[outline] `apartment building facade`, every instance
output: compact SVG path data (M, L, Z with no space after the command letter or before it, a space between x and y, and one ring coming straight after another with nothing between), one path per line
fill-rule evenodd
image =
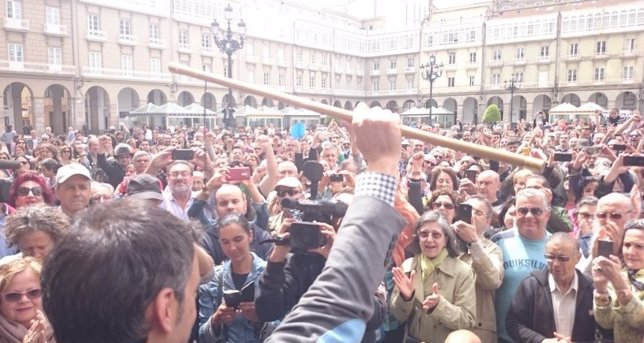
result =
M233 26L243 17L249 27L244 47L233 55L232 77L351 110L360 101L400 112L433 104L444 107L455 114L433 118L447 126L457 120L472 122L478 121L487 105L495 102L502 110L505 120L531 119L535 112L547 110L564 101L579 105L590 100L606 108L615 107L627 110L644 107L644 1L600 0L591 2L563 0L510 2L494 1L443 9L434 8L422 23L402 28L381 28L369 21L333 12L323 12L286 1L239 0L233 3ZM283 108L285 104L236 91L229 97L227 89L210 84L205 94L203 81L170 74L166 67L174 62L221 75L225 74L228 59L214 45L210 24L213 19L225 24L224 11L227 2L202 0L5 0L5 6L1 7L0 50L0 88L3 92L4 120L0 125L13 124L19 132L27 123L40 131L49 126L58 133L85 126L94 133L123 121L128 112L149 102L160 105L173 100L183 106L195 102L217 112L226 105ZM433 83L433 97L429 99L429 83L423 79L420 66L428 61L431 54L444 64L443 75ZM511 100L505 82L513 77L518 87Z

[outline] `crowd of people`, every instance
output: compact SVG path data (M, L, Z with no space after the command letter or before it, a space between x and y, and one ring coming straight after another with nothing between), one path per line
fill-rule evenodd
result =
M644 342L644 221L641 208L644 191L644 124L637 109L625 117L617 109L585 119L488 124L459 123L451 127L418 123L420 130L544 160L545 170L534 171L401 136L398 116L389 112L358 107L352 124L334 121L308 129L302 138L276 127L204 128L181 127L171 130L143 127L113 127L97 137L71 128L65 136L31 130L29 135L19 135L8 125L0 158L17 162L0 171L8 189L2 190L0 250L0 342L18 343L83 342L306 342L547 342Z

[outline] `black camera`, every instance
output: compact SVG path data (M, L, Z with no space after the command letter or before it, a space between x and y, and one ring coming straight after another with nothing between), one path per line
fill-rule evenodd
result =
M326 245L326 238L321 234L320 225L315 222L333 225L333 220L344 216L348 207L345 203L335 200L305 200L299 201L285 197L281 202L281 207L299 215L295 218L299 221L292 224L289 230L290 236L290 240L278 240L275 244L288 244L294 249L301 249L305 250L317 248Z

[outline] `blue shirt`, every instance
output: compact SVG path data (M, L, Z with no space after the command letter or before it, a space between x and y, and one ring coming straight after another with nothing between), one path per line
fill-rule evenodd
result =
M516 227L513 229L501 232L492 238L501 249L503 253L503 258L504 278L501 287L497 290L495 302L497 321L497 332L501 342L513 342L506 330L505 323L508 310L518 287L523 279L529 276L532 271L539 270L544 270L548 267L545 258L545 245L551 234L546 231L543 239L539 240L530 240L520 235Z

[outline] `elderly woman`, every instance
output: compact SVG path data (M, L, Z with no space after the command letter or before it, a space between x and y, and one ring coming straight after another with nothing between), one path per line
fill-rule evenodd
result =
M414 257L405 261L401 266L393 269L395 287L390 305L390 312L398 321L407 323L406 330L407 342L443 343L451 331L472 328L475 324L475 280L470 266L457 258L460 253L454 232L443 215L437 211L431 211L420 217L416 226L416 240L412 246L416 251Z
M599 255L593 262L592 275L595 286L594 301L594 313L596 321L601 327L614 330L614 336L615 342L626 343L641 343L644 339L644 279L644 220L635 220L626 225L623 235L621 249L623 257L624 267L618 257L612 256L608 258Z
M9 199L8 203L15 208L18 209L38 203L44 203L52 206L54 202L54 195L43 177L33 172L29 172L20 176L12 183L9 194Z
M460 203L460 199L456 193L452 191L438 190L431 194L428 202L426 211L430 211L433 210L441 212L445 217L449 223L452 223L457 213L457 208Z
M430 189L432 192L436 190L453 191L458 191L459 183L457 175L453 169L444 167L439 167L433 169L429 177Z
M23 258L0 267L0 310L0 343L21 343L25 342L40 343L55 343L53 332L42 310L40 275L42 266L40 262L32 258Z
M0 265L19 258L27 256L34 257L43 260L47 257L56 244L63 236L67 231L70 225L69 218L56 208L43 204L38 204L23 208L7 218L5 233L8 243L13 246L17 246L21 252L15 255L7 256L0 260Z

